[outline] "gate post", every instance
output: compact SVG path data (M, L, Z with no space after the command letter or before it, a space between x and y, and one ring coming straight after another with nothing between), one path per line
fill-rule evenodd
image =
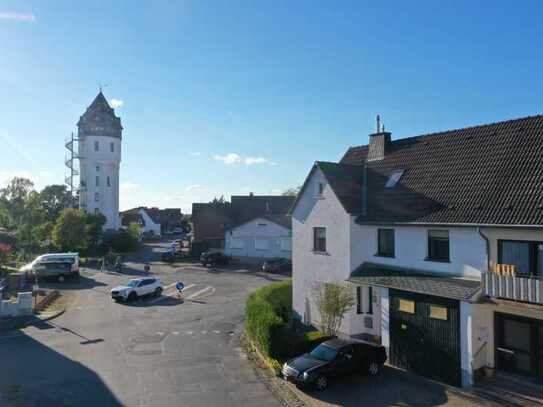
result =
M461 300L460 305L460 328L461 372L461 381L462 387L469 387L473 385L473 372L472 363L473 357L472 334L473 327L472 326L472 304Z
M385 347L388 361L390 362L391 358L390 351L390 333L389 308L390 304L389 289L387 288L380 288L381 304L381 346Z

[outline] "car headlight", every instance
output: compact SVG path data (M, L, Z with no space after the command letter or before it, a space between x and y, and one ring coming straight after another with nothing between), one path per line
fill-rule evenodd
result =
M282 367L283 370L287 369L288 366L286 362L285 362Z
M303 379L306 380L309 378L309 374L308 372L304 372L303 375Z

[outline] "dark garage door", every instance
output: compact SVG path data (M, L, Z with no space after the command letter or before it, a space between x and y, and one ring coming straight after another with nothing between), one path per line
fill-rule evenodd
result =
M459 302L460 301L390 289L390 360L393 365L412 371L418 374L457 386L461 386L460 343L460 317Z

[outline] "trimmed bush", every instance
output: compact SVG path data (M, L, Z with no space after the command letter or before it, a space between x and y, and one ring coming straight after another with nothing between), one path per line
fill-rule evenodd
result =
M290 331L288 328L292 306L292 283L290 279L281 282L269 285L258 290L251 294L246 303L246 330L249 336L255 343L261 352L270 357L276 359L282 359L287 355L288 351Z
M113 251L123 253L134 251L139 248L139 243L137 239L131 234L127 231L122 229L117 231L109 231L105 232L103 237L103 241L106 246L111 248Z

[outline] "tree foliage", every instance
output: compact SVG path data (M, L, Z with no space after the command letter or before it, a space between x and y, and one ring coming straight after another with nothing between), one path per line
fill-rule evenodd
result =
M284 196L297 196L300 191L302 187L300 186L296 186L298 187L292 187L285 190L282 194Z
M89 246L96 247L101 239L103 234L103 227L107 220L103 214L99 213L90 213L86 215L85 224L85 230L88 241Z
M86 214L82 210L70 208L67 208L62 211L54 226L52 233L53 242L55 246L64 251L77 251L86 247L88 243L86 232Z
M313 294L314 300L320 315L320 321L321 329L326 335L335 336L339 330L341 323L346 312L354 306L355 300L352 288L346 284L324 283L320 283L313 286Z
M48 221L55 221L63 209L71 206L69 193L65 185L48 185L39 194L39 204L45 215Z

